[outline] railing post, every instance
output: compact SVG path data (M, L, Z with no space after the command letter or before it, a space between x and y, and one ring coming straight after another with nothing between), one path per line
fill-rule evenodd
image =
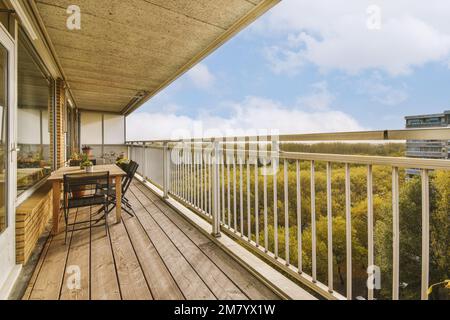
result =
M421 171L422 179L422 256L421 260L422 264L421 291L421 300L428 300L429 274L430 239L430 186L429 171L424 169Z
M220 158L219 149L219 141L214 141L213 149L212 166L212 202L213 200L212 209L212 235L217 238L221 237L220 226L220 213L219 204L220 189L219 166L219 156Z
M163 186L164 198L166 201L169 197L169 184L170 164L170 157L169 153L168 142L164 142L163 147Z
M129 147L129 155L128 159L130 160L134 160L133 157L133 148L134 142L131 142L130 146Z
M271 151L272 155L271 162L272 160L273 188L273 202L274 224L274 251L275 259L279 258L279 250L278 244L279 246L278 235L278 181L277 177L279 165L279 154L280 150L279 141L274 139L272 136L272 144Z
M146 142L143 142L142 151L143 149L143 158L142 169L142 173L144 180L148 180L147 167L146 147Z

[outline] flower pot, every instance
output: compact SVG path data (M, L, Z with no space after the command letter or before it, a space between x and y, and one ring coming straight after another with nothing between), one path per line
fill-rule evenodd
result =
M81 150L83 151L83 153L89 157L92 157L92 149L90 148L85 148Z
M81 165L81 160L76 160L72 159L71 161L70 159L69 166L72 167L77 167Z
M87 174L88 173L93 173L94 171L94 167L92 166L87 167L85 169Z

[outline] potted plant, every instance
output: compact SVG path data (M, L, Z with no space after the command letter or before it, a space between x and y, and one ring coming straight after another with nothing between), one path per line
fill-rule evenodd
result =
M69 161L69 166L74 167L80 166L81 164L81 157L78 153L74 152L71 156L71 157Z
M130 160L127 159L123 153L121 153L121 154L116 160L116 165L120 167L121 169L125 169L125 167L129 164Z
M94 169L93 163L88 159L88 155L87 154L83 154L81 161L80 167L82 171L84 168L86 171L86 173L93 173Z
M86 145L84 146L83 146L82 150L84 154L85 154L89 157L92 157L92 150L93 150L90 146Z

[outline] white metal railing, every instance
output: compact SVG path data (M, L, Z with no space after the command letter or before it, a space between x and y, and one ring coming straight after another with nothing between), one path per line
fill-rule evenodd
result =
M176 141L128 142L130 158L141 164L140 174L159 185L164 191L166 197L170 195L211 222L213 235L219 237L221 232L225 232L256 252L281 269L324 296L331 299L354 299L353 217L352 196L352 169L365 167L367 235L367 263L369 276L376 276L375 257L374 168L389 167L391 172L392 268L392 286L391 295L394 300L400 299L400 183L406 169L415 169L420 171L422 195L422 235L421 253L420 298L428 299L430 256L430 174L436 170L450 171L450 160L441 160L394 157L301 153L280 151L280 140L297 141L372 140L380 136L380 132L351 134L282 136L279 140L268 141L267 136L260 140L253 137ZM333 211L333 197L340 197L332 192L334 171L343 172L343 203L345 222L345 234L335 233L333 219L337 213ZM336 286L336 270L335 252L343 248L334 248L335 238L345 237L345 285ZM318 255L324 248L318 246L318 236L326 238L326 259L326 277L318 278L319 262ZM427 139L450 139L450 130L426 130ZM420 131L409 131L391 133L393 139L413 138L417 140ZM320 217L326 217L326 237L318 232L317 222ZM306 241L310 242L310 254L307 271L303 255ZM318 173L326 175L325 190L318 190L317 180ZM376 296L374 287L368 286L365 296L372 301ZM325 194L326 205L317 202L319 191ZM149 162L148 149L159 155ZM382 131L382 140L389 140L389 132ZM308 201L309 217L305 217L305 205ZM305 229L311 234L309 238L304 238ZM280 236L284 242L284 247L280 246ZM295 198L295 206L289 205ZM158 170L161 183L157 181ZM159 165L155 159L161 159ZM292 257L295 250L297 257Z

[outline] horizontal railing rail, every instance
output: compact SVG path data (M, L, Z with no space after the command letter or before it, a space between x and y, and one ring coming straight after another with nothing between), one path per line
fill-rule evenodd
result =
M285 134L277 135L277 141L282 142L302 142L333 141L394 141L417 140L450 140L450 128L425 128L421 129L390 130L376 131L350 132L327 133L305 134ZM127 144L138 143L169 143L190 142L194 143L205 142L210 142L219 140L224 141L234 140L239 141L256 141L262 139L270 141L272 136L234 136L220 137L177 139L168 139L140 141L127 141Z
M419 183L420 197L411 201L420 201L421 233L414 236L421 239L419 258L418 297L427 300L430 277L430 211L435 197L431 198L431 185L437 171L450 172L450 161L446 160L380 156L328 154L280 151L280 142L327 140L389 140L418 139L419 132L424 139L450 139L450 129L427 129L324 135L294 135L270 142L270 148L228 141L231 138L180 141L176 143L172 140L128 143L129 157L141 164L140 175L163 188L165 197L171 196L211 222L213 235L218 237L225 232L282 270L327 298L334 299L354 299L361 295L370 300L389 296L396 300L402 298L404 285L401 281L401 253L405 245L401 240L404 223L404 186L410 183ZM390 269L389 275L383 274L392 284L382 292L378 283L381 270L377 263L375 243L378 238L375 227L381 222L388 227L384 232L389 234L390 261L382 270ZM362 265L366 266L368 275L365 293L361 293ZM414 169L420 176L410 177L405 169Z

